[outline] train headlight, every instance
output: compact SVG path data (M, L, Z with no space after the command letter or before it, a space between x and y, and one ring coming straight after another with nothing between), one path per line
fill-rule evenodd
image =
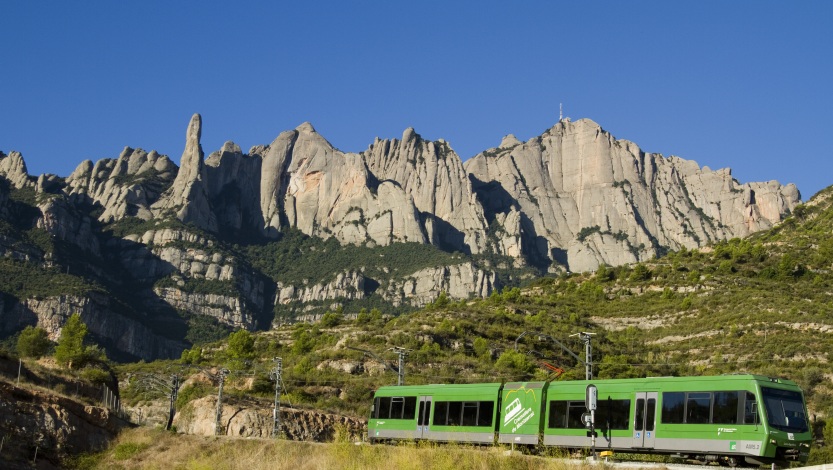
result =
M777 443L778 442L774 439L771 439L770 442L772 445L776 445Z

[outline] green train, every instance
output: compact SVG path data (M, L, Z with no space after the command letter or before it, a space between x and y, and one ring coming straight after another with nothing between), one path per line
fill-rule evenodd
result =
M493 444L498 443L534 446L554 446L572 449L591 448L590 418L586 405L588 386L592 384L596 392L593 422L596 449L635 453L668 454L703 462L713 461L732 466L787 464L792 461L807 462L812 438L802 391L793 381L754 375L724 375L701 377L661 377L583 381L421 385L380 387L376 392L368 424L368 437L371 442L400 439Z

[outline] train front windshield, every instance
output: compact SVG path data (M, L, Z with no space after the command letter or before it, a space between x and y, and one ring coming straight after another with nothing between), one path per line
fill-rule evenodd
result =
M805 413L805 409L802 397L800 392L762 387L763 399L769 425L774 428L785 432L796 433L808 432L808 425Z

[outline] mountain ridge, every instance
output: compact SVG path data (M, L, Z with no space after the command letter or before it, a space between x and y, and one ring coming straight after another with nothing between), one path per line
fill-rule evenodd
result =
M0 212L27 213L26 219L7 219L16 238L2 246L6 257L25 256L40 269L71 268L82 285L90 281L108 288L117 300L140 310L125 316L169 327L157 343L166 346L146 349L132 340L123 352L137 357L168 355L185 339L180 331L209 331L211 328L267 329L271 323L295 318L316 319L325 312L355 305L392 309L421 307L444 291L454 299L482 297L505 285L545 273L595 270L601 264L616 265L645 261L673 249L697 247L773 227L797 206L801 196L793 184L736 182L728 169L714 171L695 162L643 152L635 143L616 138L591 120L560 121L542 135L523 142L506 135L499 147L484 151L464 163L445 140L426 141L410 127L400 139L377 139L360 153L338 151L307 122L282 133L268 145L252 147L247 155L231 140L206 158L201 146L202 119L197 113L190 119L179 167L167 155L126 147L117 158L80 163L68 178L28 175L22 154L0 154L0 176L8 182ZM286 277L287 271L268 267L288 259L287 250L330 253L317 259L328 266L327 275ZM32 309L25 299L9 300L15 319L6 319L0 330L13 333L21 325L44 321L53 314ZM96 319L93 309L113 310L99 298L78 301ZM395 246L404 255L385 258L377 249ZM20 234L37 232L37 247L20 241ZM336 266L336 260L361 259L360 265ZM415 257L428 257L437 264L418 263ZM216 323L207 330L201 317Z

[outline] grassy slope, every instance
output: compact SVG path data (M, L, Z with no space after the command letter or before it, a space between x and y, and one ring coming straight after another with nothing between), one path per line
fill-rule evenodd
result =
M357 446L350 442L327 444L260 439L223 439L186 436L146 429L138 429L124 433L109 451L101 454L76 458L73 467L80 469L165 469L215 470L295 468L304 469L354 469L358 470L391 469L502 469L512 470L531 469L582 469L590 466L516 454L506 456L502 449L475 450L468 447L448 445Z

